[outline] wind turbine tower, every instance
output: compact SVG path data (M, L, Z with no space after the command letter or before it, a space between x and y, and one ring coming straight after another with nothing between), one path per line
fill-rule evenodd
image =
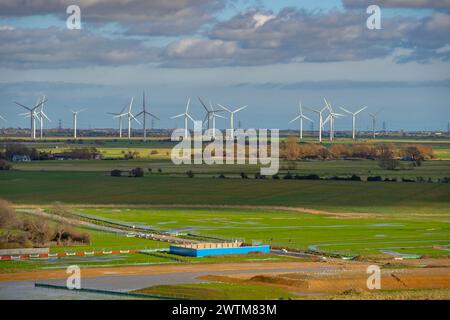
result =
M300 139L302 142L303 138L303 121L304 119L310 121L312 124L313 122L313 120L312 120L303 114L302 104L300 100L299 102L299 115L290 121L290 123L294 122L298 120L300 120Z
M37 116L36 109L40 107L43 104L49 100L43 99L42 98L40 103L38 100L38 102L35 106L31 108L17 102L15 102L15 104L24 108L29 112L31 132L31 137L34 141L36 138L36 125L35 121Z
M356 140L356 116L367 108L368 107L363 107L363 108L355 112L352 112L342 107L341 108L342 110L347 113L351 115L352 115L352 139L355 140Z
M134 97L132 97L131 101L128 108L128 112L124 115L127 115L128 119L128 138L130 141L131 137L131 124L132 120L134 120L139 124L143 124L137 120L135 116L131 112L134 99Z
M372 119L373 138L374 140L376 137L376 121L377 117L382 110L381 108L380 110L373 114L370 114L370 116Z
M324 100L324 101L329 111L329 115L326 120L325 119L324 126L329 120L330 124L330 141L333 141L335 133L334 131L335 129L335 118L342 117L345 115L335 113L330 103L329 104L325 97Z
M216 119L217 117L221 118L226 119L226 118L216 113L221 112L225 111L223 110L215 110L213 107L211 101L209 104L209 109L200 97L198 97L199 100L206 112L204 123L206 122L207 124L207 129L211 129L211 124L212 122L213 135L213 139L217 138L216 137Z
M239 108L233 111L226 107L220 104L218 104L219 106L220 107L226 111L230 114L230 129L231 137L234 137L234 115L239 112L243 110L248 107L247 105Z
M188 123L188 119L190 119L193 123L194 121L194 119L188 114L190 103L191 98L189 98L187 102L186 109L186 110L184 113L171 117L171 119L175 119L180 117L184 117L185 131L185 139L188 139L189 135Z
M323 112L328 109L327 108L327 107L322 108L324 109L318 110L313 109L306 107L305 108L319 115L319 142L322 143L322 134L324 125L323 116Z
M146 121L147 115L151 117L149 118L153 118L159 120L160 120L159 118L148 111L146 111L145 94L145 92L143 92L143 109L140 113L135 116L138 117L141 115L143 116L143 137L145 142L147 138L147 132ZM153 122L153 119L152 120Z
M73 135L74 139L77 139L77 119L78 113L85 111L87 109L80 109L82 110L75 111L71 111L73 115L73 128L74 132Z

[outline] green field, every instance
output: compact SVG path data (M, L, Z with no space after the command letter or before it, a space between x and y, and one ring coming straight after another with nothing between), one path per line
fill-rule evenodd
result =
M406 214L390 214L383 218L377 217L359 218L351 217L341 217L270 210L252 209L184 209L163 208L135 209L100 209L78 209L80 213L115 221L149 226L160 231L166 231L198 234L232 240L236 239L243 240L249 243L265 243L273 246L284 247L306 250L311 249L325 252L355 255L379 255L383 250L396 252L404 254L414 254L434 256L449 256L448 246L450 242L450 215L412 217Z
M404 183L329 181L277 180L208 179L151 175L141 178L115 178L103 173L89 172L13 172L0 172L0 196L16 204L51 204L57 202L76 204L127 204L131 205L160 204L164 205L181 204L206 205L267 205L303 207L338 212L420 213L449 213L450 185L437 183Z
M182 298L198 300L268 300L289 299L294 298L297 296L282 289L268 286L258 285L253 285L226 283L200 283L198 284L164 285L149 287L134 291L136 293Z

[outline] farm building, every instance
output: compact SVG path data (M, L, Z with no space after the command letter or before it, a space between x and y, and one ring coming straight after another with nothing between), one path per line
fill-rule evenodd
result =
M179 245L170 245L170 253L179 255L195 257L202 257L216 255L245 254L252 253L253 252L270 253L270 246L268 245L249 246L242 243L237 242L235 243L203 243L199 244Z

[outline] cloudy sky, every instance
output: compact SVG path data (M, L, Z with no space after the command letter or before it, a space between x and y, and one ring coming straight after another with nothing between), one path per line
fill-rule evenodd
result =
M47 113L54 122L49 126L56 126L60 118L65 128L70 126L70 109L88 107L88 111L79 116L79 127L113 127L117 124L105 113L120 111L134 95L136 112L142 106L142 90L146 90L151 110L162 119L154 124L159 128L177 128L183 124L168 117L182 112L188 97L193 98L192 113L197 118L202 117L202 110L195 98L199 95L206 100L234 107L248 104L249 108L238 116L244 127L295 128L295 124L287 124L295 116L299 99L307 106L318 108L323 106L323 96L327 97L337 109L340 105L351 110L367 105L372 113L382 109L379 122L386 121L388 129L422 130L426 129L445 130L450 119L450 0L372 0L369 4L379 4L382 10L382 30L369 30L366 26L368 1L356 0L110 0L0 0L0 114L7 118L10 126L27 126L27 121L16 115L21 111L12 101L29 105L34 104L40 94L48 96ZM68 30L66 26L66 8L73 3L81 8L82 30ZM370 125L367 112L361 116L359 127L366 130ZM350 128L351 120L347 118L337 121L338 129Z

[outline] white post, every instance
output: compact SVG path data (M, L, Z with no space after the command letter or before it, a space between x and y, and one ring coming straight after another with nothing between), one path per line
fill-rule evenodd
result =
M301 116L300 121L300 140L303 140L303 119Z
M40 139L43 139L43 117L41 113L40 120Z
M128 138L130 141L131 137L131 117L132 116L128 115Z
M353 133L352 134L353 140L356 140L356 117L357 116L353 115L353 122L352 126L353 130L352 128Z
M319 142L322 143L322 134L323 122L323 118L322 113L320 113L319 120Z
M231 136L230 138L234 138L234 113L231 113L230 116L230 130L231 128L230 132Z

